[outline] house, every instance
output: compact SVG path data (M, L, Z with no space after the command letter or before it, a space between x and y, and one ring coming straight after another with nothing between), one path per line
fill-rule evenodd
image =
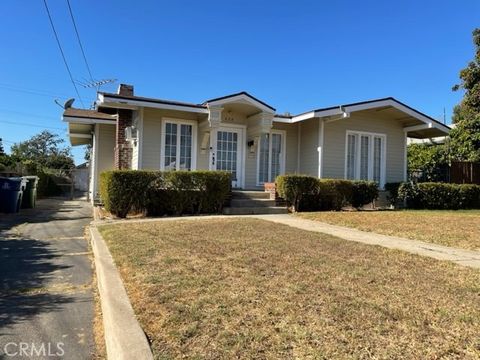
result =
M264 183L274 181L277 175L287 173L300 173L326 178L366 179L378 182L380 189L388 182L404 181L407 177L406 154L407 137L422 139L448 135L449 128L427 115L391 97L317 109L296 115L277 115L275 108L245 92L238 93L208 100L201 104L196 104L135 96L133 86L121 84L117 93L99 92L94 111L70 108L63 112L63 121L67 122L71 144L76 145L92 144L90 186L91 200L98 196L98 181L100 172L110 169L152 169L171 170L218 169L232 172L232 187L243 189L262 189Z

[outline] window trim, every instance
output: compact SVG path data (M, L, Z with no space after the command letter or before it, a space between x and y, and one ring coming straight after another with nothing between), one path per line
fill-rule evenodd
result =
M357 140L355 146L355 180L360 180L361 149L361 136L368 136L369 140L368 149L368 180L373 181L374 143L374 138L381 138L382 140L381 158L380 167L380 177L379 188L383 189L386 182L386 163L387 141L387 135L383 133L378 133L355 130L347 130L345 137L345 149L344 172L344 179L347 179L348 169L347 170L348 162L348 136L351 135L357 136Z
M191 167L190 171L196 170L197 156L197 130L198 124L195 120L190 120L174 118L163 117L161 120L161 137L160 160L160 170L165 170L165 158L166 128L166 123L173 123L178 125L192 125L192 140ZM180 154L180 140L181 132L178 128L177 135L177 149L176 154L177 158L176 165L176 171L180 170L180 162L178 161Z
M280 175L285 174L286 144L286 136L287 130L282 130L272 129L268 132L269 136L269 142L268 173L269 179L271 175L271 169L272 151L271 153L272 145L272 134L280 134L282 138L281 141L282 150L280 158ZM268 133L261 133L258 138L256 162L257 163L256 172L256 182L257 186L263 186L266 182L260 182L260 156L261 136ZM275 181L275 179L271 180L270 182Z

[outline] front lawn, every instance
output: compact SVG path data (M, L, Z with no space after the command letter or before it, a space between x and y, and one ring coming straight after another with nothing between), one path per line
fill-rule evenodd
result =
M480 277L478 271L401 252L357 243L255 219L211 219L205 220L164 221L102 226L100 231L106 240L120 270L135 311L152 344L156 358L169 359L186 357L200 359L242 358L247 359L318 358L478 358L480 354Z
M371 211L349 212L323 212L299 213L298 216L308 219L325 222L331 224L355 228L361 230L425 241L447 246L476 250L480 250L480 210L448 211L414 210L404 210L402 211Z

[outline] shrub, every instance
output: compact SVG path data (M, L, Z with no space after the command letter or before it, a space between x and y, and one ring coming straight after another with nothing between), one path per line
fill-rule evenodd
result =
M372 203L376 199L378 198L378 187L376 183L372 181L352 181L352 191L351 204L354 208L359 209L365 205Z
M126 217L130 211L145 212L149 215L174 215L207 213L216 213L221 212L224 203L230 191L231 177L230 173L218 171L169 171L165 172L149 171L124 170L122 171L108 171L101 174L100 194L105 206L106 210L119 217Z
M385 185L385 189L388 193L387 195L387 199L390 204L394 206L396 205L399 199L399 189L402 184L402 182L394 182L390 183L386 183Z
M434 183L403 183L399 189L399 197L405 200L408 208L419 209L438 209L443 210L450 209L454 210L461 209L480 208L480 185L462 184Z
M155 179L155 173L150 171L115 170L101 173L100 178L100 196L104 203L105 209L115 215L121 218L125 218L130 211L144 211L147 199L147 195L150 185Z
M319 182L317 178L304 175L281 175L276 178L276 186L278 194L286 201L288 206L293 206L294 211L316 210L311 208L316 206L319 187Z
M335 210L339 211L345 206L349 205L352 200L352 181L348 180L332 179L319 179L318 210Z
M37 191L37 196L40 198L52 196L57 196L62 195L63 191L61 187L56 183L66 183L67 180L63 178L55 176L54 174L49 173L42 170L38 170L35 174L38 178Z
M293 206L295 211L337 210L341 210L344 206L351 205L358 208L373 201L378 195L377 183L364 181L357 181L334 179L319 179L315 177L303 175L282 175L277 177L276 182L276 186L279 196L285 199L288 206Z
M210 213L220 213L231 189L231 175L229 172L217 171L173 171L171 172L158 172L155 181L151 184L146 209L148 215L172 215Z

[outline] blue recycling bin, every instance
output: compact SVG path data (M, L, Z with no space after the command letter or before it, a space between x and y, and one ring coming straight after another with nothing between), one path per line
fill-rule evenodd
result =
M20 211L22 200L23 190L25 190L27 180L23 178L19 177L0 177L0 212L7 213L16 213Z

